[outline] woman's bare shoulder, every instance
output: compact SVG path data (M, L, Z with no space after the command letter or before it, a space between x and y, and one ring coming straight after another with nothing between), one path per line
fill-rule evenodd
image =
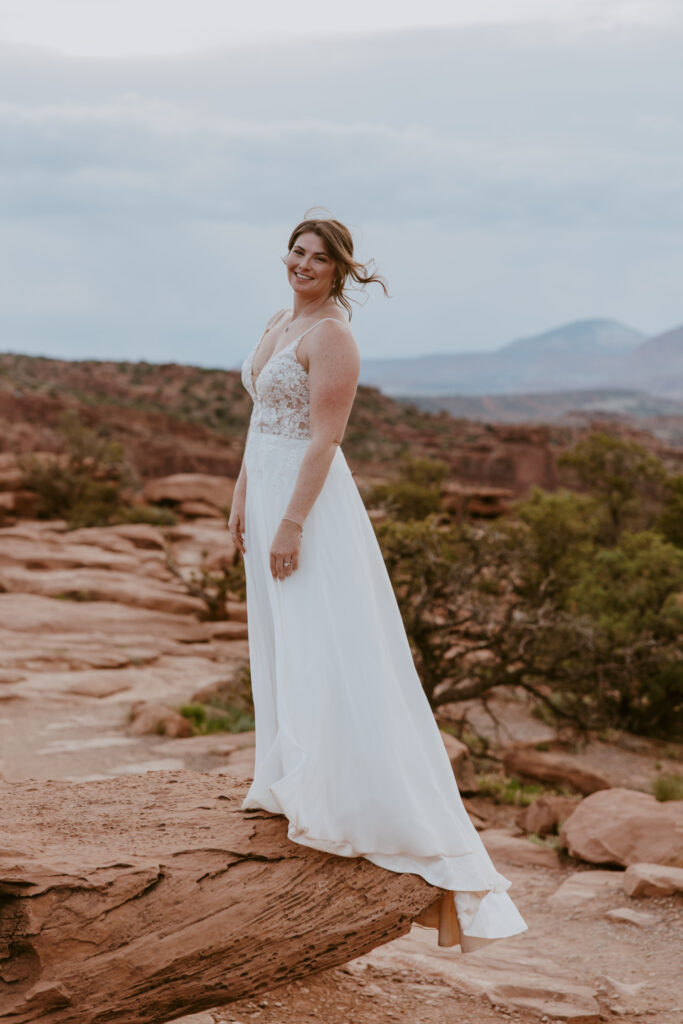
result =
M319 339L324 343L331 340L342 343L346 343L350 348L357 348L357 343L349 321L341 317L327 318L319 323L311 333L314 339Z
M280 309L270 317L266 324L266 330L272 326L286 314L291 313L291 309L286 307Z
M345 370L358 376L360 368L360 351L347 320L335 317L315 325L314 330L310 331L303 340L300 352L307 370L314 366L334 372Z

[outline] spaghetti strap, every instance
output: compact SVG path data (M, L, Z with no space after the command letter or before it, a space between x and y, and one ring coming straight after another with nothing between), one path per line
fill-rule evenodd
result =
M327 321L342 322L335 318L331 317L327 317L317 321L304 331L287 346L285 347L289 347L300 341L311 330L316 327L320 324Z

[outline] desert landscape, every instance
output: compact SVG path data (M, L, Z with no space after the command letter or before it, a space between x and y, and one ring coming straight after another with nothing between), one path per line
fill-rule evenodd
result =
M240 565L225 525L249 410L235 373L143 364L72 363L3 355L0 388L0 769L3 833L0 855L0 1022L110 1021L196 1024L401 1022L465 1024L640 1021L675 1024L683 1013L680 949L683 920L683 746L679 736L640 735L618 727L577 730L547 719L527 691L502 685L486 697L436 705L435 712L468 811L530 928L524 934L467 955L437 946L435 931L410 923L431 898L417 884L366 864L364 902L351 864L288 843L282 819L268 815L244 821L237 808L252 770L254 735L248 671L248 626ZM447 464L441 495L445 517L483 525L502 517L536 485L552 492L561 484L561 453L605 425L493 425L422 412L362 387L344 449L378 526L391 514L376 498L402 452ZM683 450L628 421L612 427L624 443L637 443L674 477L681 473ZM55 512L66 493L45 490L45 478L69 482L85 471L96 488L80 492L68 515ZM242 943L270 961L239 982L234 952ZM284 908L278 879L292 878L292 892L312 895ZM137 979L119 1006L116 981ZM77 987L97 967L89 995Z

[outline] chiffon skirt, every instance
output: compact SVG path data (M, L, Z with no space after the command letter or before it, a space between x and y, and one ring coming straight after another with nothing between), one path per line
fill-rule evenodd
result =
M343 857L364 857L388 871L416 873L444 893L442 909L456 921L452 944L459 942L463 953L527 929L508 893L510 882L496 871L464 807L443 742L417 674L395 596L370 519L341 449L337 447L325 483L305 523L297 571L282 581L273 579L269 566L269 549L290 497L308 442L251 430L245 454L247 478L245 545L250 660L256 722L255 774L242 808L259 808L287 816L289 840Z

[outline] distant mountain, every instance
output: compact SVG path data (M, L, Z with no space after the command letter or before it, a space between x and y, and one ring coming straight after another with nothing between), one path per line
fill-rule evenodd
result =
M631 384L657 395L683 399L683 325L672 330L650 338L637 347L625 361L620 375L615 376L615 383L627 385Z
M614 320L592 319L573 322L538 335L517 339L489 353L441 353L400 359L364 360L361 370L361 383L373 385L389 395L414 398L420 396L445 397L533 396L533 405L541 393L570 392L638 392L637 406L650 406L652 396L683 401L683 326L650 338ZM577 408L583 408L584 398L589 406L596 396L586 395L579 400ZM456 407L452 404L439 406L453 411ZM641 415L630 408L624 412ZM615 400L618 406L621 400L617 394Z
M398 395L435 394L483 395L582 389L617 385L614 380L646 336L612 319L592 319L573 322L538 335L515 340L490 353L443 353L399 359L365 360L361 369L361 382L379 387L384 393Z
M597 418L636 419L640 420L667 417L676 418L677 435L683 425L683 400L673 400L633 390L600 389L594 390L587 389L576 391L539 392L481 396L441 395L404 395L403 399L409 401L423 412L445 411L455 418L497 423L570 422L585 423L587 419Z

